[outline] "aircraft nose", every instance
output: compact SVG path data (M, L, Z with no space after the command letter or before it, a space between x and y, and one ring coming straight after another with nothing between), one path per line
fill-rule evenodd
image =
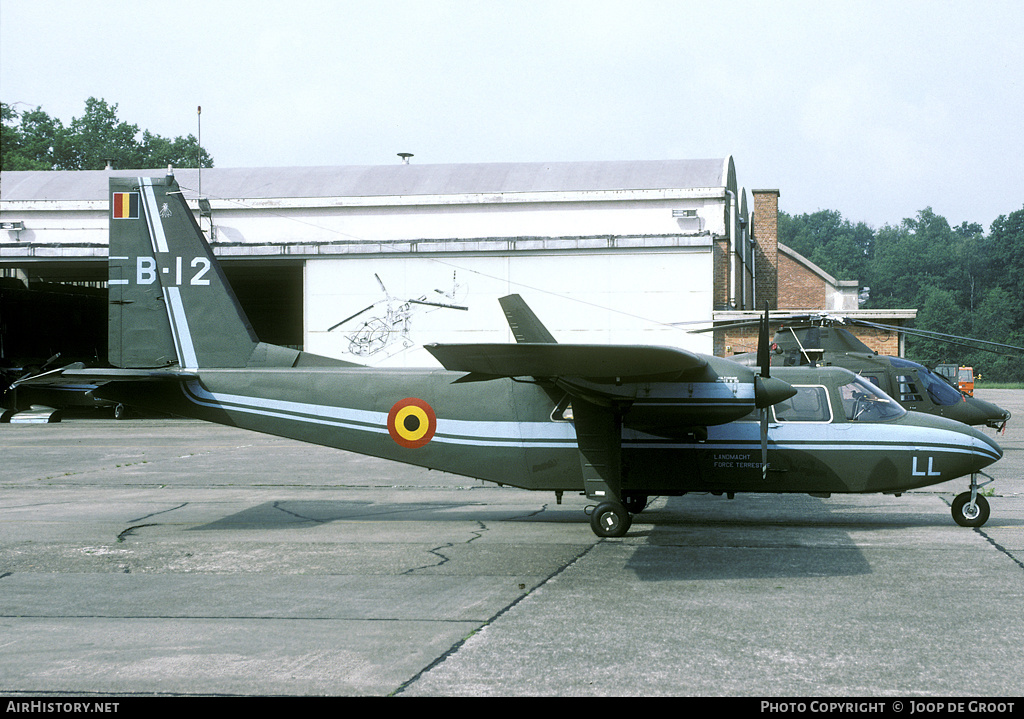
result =
M963 431L971 437L974 450L974 455L980 464L975 471L987 466L999 460L1003 455L1003 451L998 443L983 432L972 427L965 427Z
M970 398L970 403L973 409L978 412L983 421L978 424L984 423L987 427L1000 428L1010 419L1011 413L1008 411L992 403L975 398Z

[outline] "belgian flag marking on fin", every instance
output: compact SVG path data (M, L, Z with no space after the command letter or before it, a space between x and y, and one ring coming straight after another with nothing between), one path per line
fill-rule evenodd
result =
M139 219L140 196L138 192L114 192L111 204L113 219Z
M422 447L430 441L436 430L436 416L429 404L422 400L415 398L405 398L395 403L388 415L388 420L387 424L389 433L396 443L407 448L415 448Z

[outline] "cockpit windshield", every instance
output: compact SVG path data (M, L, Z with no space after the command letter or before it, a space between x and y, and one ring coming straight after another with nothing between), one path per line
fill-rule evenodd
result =
M898 403L887 395L879 388L862 377L857 376L850 382L840 387L840 394L847 421L854 422L875 422L893 420L906 414L906 410Z

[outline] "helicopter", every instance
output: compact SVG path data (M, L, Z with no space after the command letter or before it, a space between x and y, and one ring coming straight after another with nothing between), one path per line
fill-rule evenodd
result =
M783 325L776 331L771 344L771 365L782 367L807 366L834 366L846 368L873 383L908 410L945 417L971 425L982 425L1002 432L1011 416L1010 412L992 403L962 393L939 374L922 364L903 358L878 354L841 325L856 325L912 334L938 334L829 315L808 315L792 318L792 324ZM732 360L748 365L756 363L756 353L744 353L731 356ZM726 326L736 327L747 323L734 323ZM701 329L690 331L696 333L710 331ZM950 338L949 342L967 338Z

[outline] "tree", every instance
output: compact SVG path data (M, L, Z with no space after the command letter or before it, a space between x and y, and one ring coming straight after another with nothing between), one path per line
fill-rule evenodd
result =
M0 128L0 153L2 153L2 170L46 170L53 169L53 159L59 135L64 130L59 121L49 117L40 108L20 114L11 105L4 104L0 106L0 117L2 121Z
M1024 208L1006 215L999 216L993 223L985 245L991 268L989 279L990 284L1004 288L1020 296L1021 289L1024 285Z
M147 131L140 133L138 126L117 119L117 104L111 105L104 100L90 97L85 104L85 113L64 127L59 119L51 118L40 108L20 114L10 105L2 104L2 144L0 148L0 166L4 170L80 170L103 169L109 160L118 169L136 169L162 167L170 164L180 167L213 167L213 159L191 134L171 140Z
M784 212L779 214L779 241L802 255L838 279L863 281L865 265L871 253L874 237L873 231L864 223L853 224L842 217L840 212L832 210L821 210L811 214L805 214L793 217Z
M933 286L947 288L960 285L954 258L954 234L947 221L929 207L918 212L916 218L907 218L897 227L887 225L875 233L873 257L867 264L865 284L871 287L872 307L922 307L927 299L927 291Z

